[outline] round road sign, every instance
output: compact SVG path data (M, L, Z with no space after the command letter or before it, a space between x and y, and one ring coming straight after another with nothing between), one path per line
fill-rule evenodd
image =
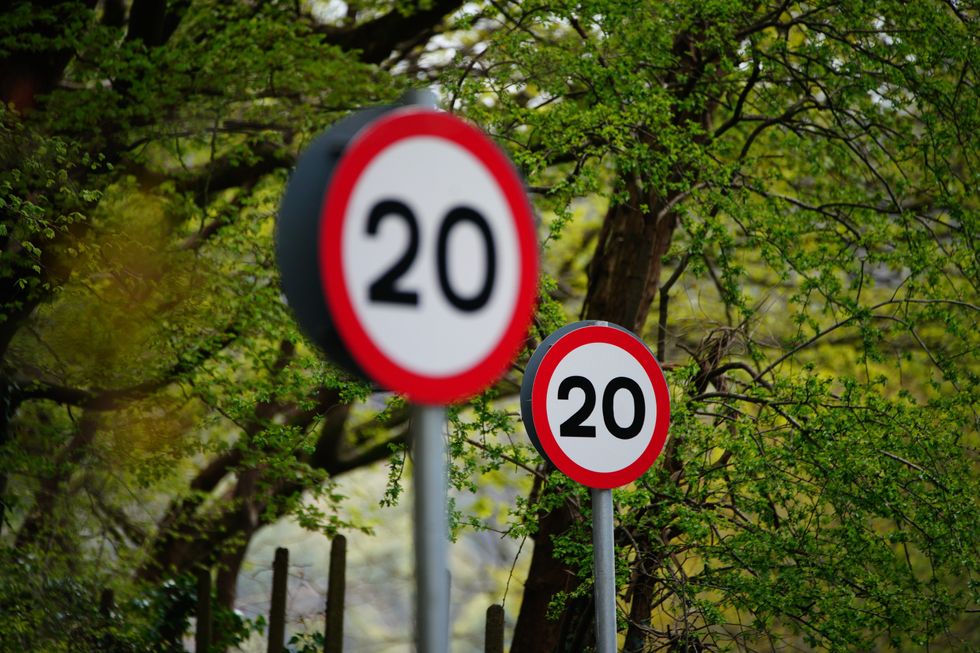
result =
M606 322L588 321L573 324L554 332L534 352L527 368L521 390L521 412L526 429L537 450L572 480L593 488L607 489L628 484L644 473L662 452L667 437L669 420L669 394L664 376L653 354L637 336L621 327Z
M330 315L355 364L382 387L406 394L414 402L434 404L447 403L479 392L505 371L522 344L533 313L537 279L537 245L534 219L520 176L504 153L482 132L451 115L415 106L389 112L360 131L351 141L335 169L322 205L318 244L320 275Z

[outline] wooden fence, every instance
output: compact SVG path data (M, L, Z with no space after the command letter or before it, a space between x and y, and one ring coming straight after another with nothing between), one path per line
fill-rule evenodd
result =
M324 642L324 653L342 653L343 645L345 591L346 583L346 537L338 534L332 541L331 546L325 611ZM289 551L281 547L276 549L273 564L273 575L268 626L267 653L284 653L285 647L286 605ZM212 602L212 576L210 570L200 570L197 575L195 649L198 653L208 651L213 639ZM495 603L487 608L484 653L504 653L504 608ZM111 593L108 598L102 596L102 602L112 601Z

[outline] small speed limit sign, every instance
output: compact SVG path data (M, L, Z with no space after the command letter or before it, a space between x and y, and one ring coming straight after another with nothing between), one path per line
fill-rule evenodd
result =
M403 393L415 402L434 404L447 403L479 392L505 371L523 343L533 312L537 280L537 245L534 220L521 178L501 150L480 131L452 115L415 107L391 111L366 127L351 140L331 177L321 209L318 242L319 272L330 315L350 356L362 371L385 388Z
M628 484L644 473L661 453L666 442L669 422L669 394L664 376L654 356L642 341L629 331L606 322L577 322L552 333L535 351L526 370L521 392L521 412L526 429L537 450L572 480L593 488L607 489Z

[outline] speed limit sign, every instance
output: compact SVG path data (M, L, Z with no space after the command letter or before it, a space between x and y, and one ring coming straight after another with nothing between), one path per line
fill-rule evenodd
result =
M414 105L385 111L352 134L341 132L334 146L322 145L321 160L332 156L314 230L309 230L306 214L315 193L288 188L283 207L281 255L284 288L307 305L311 294L317 294L324 307L304 320L302 307L296 312L305 330L339 363L420 404L444 404L476 394L504 373L523 343L535 306L538 267L535 222L522 180L506 155L482 131L451 115ZM307 280L310 265L290 260L309 258L310 239L315 243L316 281Z
M607 489L628 484L644 473L661 453L666 442L669 422L669 395L665 378L654 356L642 341L629 331L606 322L586 321L567 326L550 335L533 354L526 371L521 392L521 412L526 429L537 450L572 480L593 488Z
M312 142L298 162L282 200L276 234L277 255L284 294L301 328L339 365L415 402L410 426L415 465L416 633L418 650L436 653L448 651L447 516L444 404L477 394L504 373L524 342L537 294L538 257L535 221L520 176L504 153L482 132L455 117L416 105L376 107L349 115ZM410 92L401 102L432 102Z

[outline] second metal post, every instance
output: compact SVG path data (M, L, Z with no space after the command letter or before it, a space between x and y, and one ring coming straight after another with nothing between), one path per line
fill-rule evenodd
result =
M440 406L413 406L411 430L414 456L414 507L416 590L416 643L418 653L447 653L449 634L448 538L447 467L444 433L446 421L445 407Z
M592 506L594 565L594 594L596 621L596 653L616 653L617 643L615 566L614 560L613 515L612 492L608 489L592 489Z

